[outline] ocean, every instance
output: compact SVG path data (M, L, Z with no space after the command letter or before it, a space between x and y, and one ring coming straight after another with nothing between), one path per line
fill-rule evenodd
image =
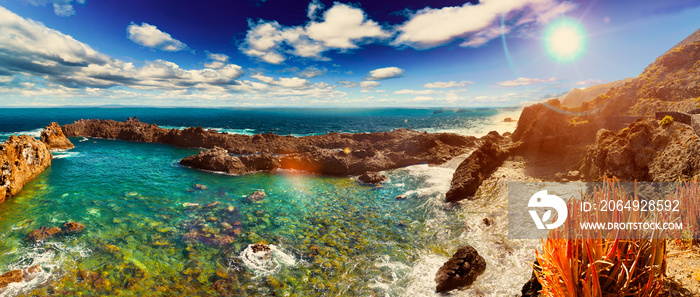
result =
M189 296L259 296L435 296L434 274L459 246L472 243L487 260L487 272L468 290L457 292L456 296L515 294L529 277L528 269L534 253L524 244L513 243L504 253L505 221L486 228L481 222L485 216L504 210L497 188L480 201L450 208L443 201L458 161L438 166L418 165L386 171L389 181L378 187L359 184L353 177L325 177L285 171L237 176L200 171L178 165L178 160L198 152L199 148L179 148L165 145L78 137L72 139L75 149L53 152L52 166L26 185L20 193L0 204L0 273L38 265L44 270L35 278L0 289L0 296L46 295ZM12 134L38 135L43 127L54 121L62 125L83 118L123 120L132 117L167 128L198 126L223 132L244 134L269 133L299 136L341 132L351 133L385 131L403 128L432 132L449 132L480 136L492 130L513 131L516 124L501 122L504 117L518 118L517 109L293 109L119 108L0 109L0 141ZM58 227L71 220L87 226L82 234L52 238L42 243L25 242L26 234L43 226ZM195 224L214 235L232 226L238 229L234 241L220 244L182 240ZM251 252L251 245L260 242L271 245L271 256L259 259ZM261 189L269 196L260 202L250 202L245 197ZM193 188L196 183L207 187L203 190ZM398 194L408 198L397 201Z

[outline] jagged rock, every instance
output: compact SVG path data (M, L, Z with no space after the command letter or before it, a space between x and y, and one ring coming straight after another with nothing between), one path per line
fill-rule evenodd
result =
M25 135L17 136L13 135L0 146L0 202L18 193L26 183L41 173L46 167L50 166L52 157L50 152L45 144L32 137Z
M61 228L55 227L41 227L41 228L30 232L26 237L27 242L28 241L35 242L42 241L57 234L61 233Z
M523 286L521 290L522 297L536 297L540 296L540 293L542 289L542 285L539 282L536 276L534 270L531 275L531 277ZM534 263L535 266L539 266L539 263L536 259Z
M251 245L251 248L253 252L254 253L263 252L267 252L266 253L271 251L271 249L267 244L263 243L258 243Z
M258 202L268 197L264 191L256 191L250 195L246 197L247 200L253 202Z
M439 164L466 152L468 148L476 144L476 138L449 133L433 134L402 129L386 132L348 134L334 133L322 135L299 137L260 134L252 136L221 133L199 127L181 130L175 129L164 129L134 120L123 122L108 120L81 120L62 127L67 136L84 136L144 142L158 142L183 147L202 147L211 149L183 159L180 164L201 169L226 172L232 174L243 174L258 171L273 171L277 169L287 169L300 170L318 174L345 176L358 175L371 171L379 171L422 163Z
M33 274L43 271L40 266L36 265L34 266L20 270L13 270L0 275L0 289L8 286L9 284L17 282L21 282L25 280L30 280Z
M52 122L49 126L45 127L41 134L41 140L50 150L55 149L67 149L74 148L74 145L70 141L64 134L60 126L56 122Z
M455 253L438 271L435 277L436 287L436 292L441 293L460 288L466 287L472 284L476 279L480 275L485 271L486 265L485 261L472 246L462 246Z
M67 222L62 226L62 230L64 234L73 234L82 232L85 228L83 224L75 222Z
M365 183L370 184L378 184L387 180L387 177L379 173L375 172L366 172L358 177L358 180Z
M238 157L231 156L225 149L218 147L213 148L199 153L193 156L186 157L180 161L180 164L187 166L214 171L226 172L230 174L242 174L248 171L245 166Z
M483 144L460 164L453 175L450 188L446 195L446 202L455 202L473 197L481 184L496 168L502 164L509 155L512 143L507 137L500 136L497 132L493 131L483 138Z
M623 181L674 181L680 178L689 179L696 175L700 172L700 140L690 126L675 122L662 127L656 120L648 119L634 121L628 128L623 129L616 133L604 129L599 131L595 145L590 146L582 164L580 172L587 180L600 180L605 176L614 176Z

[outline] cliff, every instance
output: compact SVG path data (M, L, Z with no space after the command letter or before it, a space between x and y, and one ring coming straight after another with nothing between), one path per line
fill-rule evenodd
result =
M7 141L0 146L0 202L18 193L27 182L34 178L43 171L46 167L50 166L52 157L49 150L45 144L34 138L26 135L17 136L12 135Z

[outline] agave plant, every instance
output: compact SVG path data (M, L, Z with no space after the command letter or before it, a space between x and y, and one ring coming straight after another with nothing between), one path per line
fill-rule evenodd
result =
M543 241L542 254L537 253L538 264L533 267L536 275L542 286L542 296L657 296L661 291L666 269L666 242L662 234L644 234L627 231L580 230L579 223L593 220L603 222L642 222L649 219L638 210L631 209L617 212L601 211L597 209L584 213L577 207L571 207L581 202L583 198L569 200L569 217L565 226L550 231L547 239ZM607 199L620 200L624 203L639 199L636 195L628 196L615 179L606 179L602 187L595 190L591 197L595 203Z
M700 242L700 201L698 200L700 196L700 189L697 178L695 180L684 183L682 186L678 187L673 198L679 201L684 213L681 217L684 226L688 226L686 231L689 231L688 237L692 238L692 243L696 244Z

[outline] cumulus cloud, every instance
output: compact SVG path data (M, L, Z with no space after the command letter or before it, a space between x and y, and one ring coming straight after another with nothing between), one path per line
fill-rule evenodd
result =
M589 86L599 84L603 84L604 82L603 80L597 79L589 79L587 80L582 81L578 81L574 84L577 86Z
M299 73L299 76L303 78L307 78L307 79L323 75L328 71L325 69L323 69L312 66L306 68Z
M386 68L381 68L370 71L368 76L367 79L370 80L381 80L398 77L403 76L404 72L406 72L402 69L397 67L384 67Z
M75 10L73 6L69 4L63 4L53 3L54 13L58 16L66 17L71 16L76 14Z
M558 16L575 9L576 5L570 2L561 2L557 0L525 0L521 1L503 0L483 0L479 3L474 4L467 2L461 6L434 8L427 7L412 13L407 21L397 27L398 37L391 43L396 46L409 46L419 49L431 48L450 43L456 40L461 40L461 47L478 47L499 36L502 32L501 23L501 15L505 16L506 25L503 33L507 33L515 28L532 23L543 24Z
M382 84L376 81L363 81L359 83L359 86L364 90L370 90L375 88L381 85Z
M553 82L559 79L553 77L544 79L535 78L519 77L518 79L500 82L497 83L498 86L505 87L511 87L528 85L544 83Z
M188 47L186 44L174 38L169 34L160 30L155 26L144 22L138 25L133 22L127 27L127 37L136 44L146 47L156 49L163 51L175 52L187 49Z
M131 63L112 58L69 36L49 28L38 22L23 18L0 6L0 40L5 40L0 45L0 73L17 76L42 78L49 84L54 84L70 88L106 88L121 86L139 89L189 89L222 90L227 86L236 85L236 81L244 72L241 66L225 63L214 65L210 68L189 70L180 68L177 64L165 60L146 61L144 66L138 67ZM209 55L211 61L227 61L225 55Z
M427 83L423 86L429 88L448 88L465 87L474 83L475 82L469 81L459 81L461 82L453 81L449 81L447 82L439 82Z
M436 93L436 91L432 90L418 90L402 89L404 90L399 90L392 93L397 94L403 94L422 95L428 95Z
M305 79L300 78L296 77L288 78L278 78L276 81L274 78L262 75L263 74L257 74L250 76L256 79L267 84L281 86L287 88L291 88L295 89L306 88L310 86L310 82Z
M320 60L329 60L321 54L330 50L337 50L341 51L358 48L360 44L368 40L387 38L391 35L374 21L367 19L364 12L360 9L349 5L336 2L331 8L324 12L320 21L316 14L323 6L318 2L311 2L308 9L309 22L304 26L283 26L275 21L261 21L255 22L249 21L249 29L243 42L239 48L241 52L249 56L254 57L271 64L281 64L289 55Z

